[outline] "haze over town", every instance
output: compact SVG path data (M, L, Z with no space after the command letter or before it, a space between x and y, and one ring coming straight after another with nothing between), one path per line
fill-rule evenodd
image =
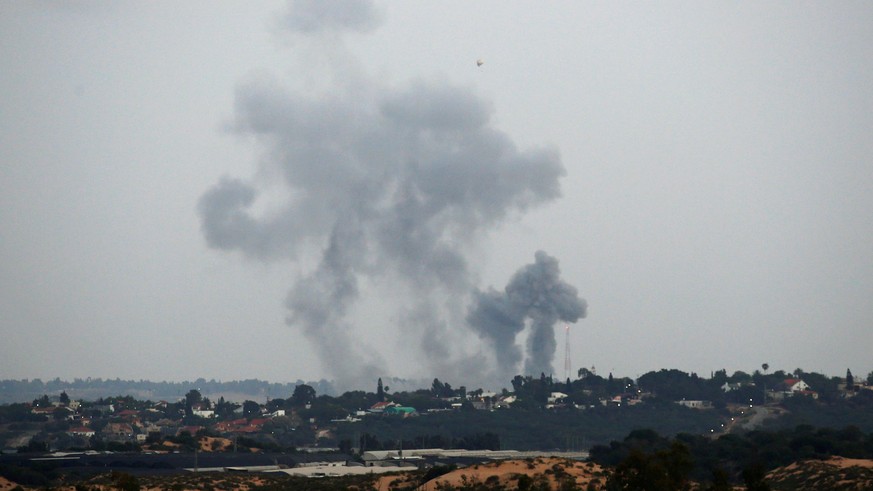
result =
M632 376L663 367L699 372L804 368L834 375L869 372L873 330L873 214L871 210L873 131L873 6L867 3L811 4L660 3L656 5L577 3L294 1L257 3L91 2L0 3L0 372L3 378L101 377L162 380L259 378L274 381L333 379L341 386L368 385L378 376L445 379L505 385L515 373L549 371L563 377L564 327L569 324L573 372L581 366Z

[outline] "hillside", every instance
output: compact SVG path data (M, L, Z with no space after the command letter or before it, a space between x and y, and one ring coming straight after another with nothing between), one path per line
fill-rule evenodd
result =
M538 458L534 459L499 461L455 470L444 475L427 481L421 488L425 490L445 489L446 485L458 488L481 485L496 489L516 489L531 486L535 483L539 485L547 484L550 489L571 489L575 485L577 489L601 489L605 484L608 473L598 465L590 462L584 462L553 458Z
M57 486L49 489L65 490L88 489L95 490L125 489L196 491L210 489L237 489L255 491L268 491L284 489L311 490L395 490L446 491L468 489L491 490L508 490L547 489L556 491L567 489L592 491L606 489L607 481L615 470L592 463L553 458L498 461L456 469L431 478L421 471L391 474L380 477L370 476L342 477L314 479L289 476L274 473L266 474L231 473L183 474L168 476L135 477L121 473L108 473L80 482ZM826 460L804 460L773 470L766 475L765 481L772 491L873 490L873 460L833 457ZM13 481L0 477L0 491L16 489L31 490L47 488L20 487ZM738 486L733 488L738 491L747 488ZM691 482L692 490L700 485Z
M873 460L867 459L851 459L840 457L832 457L825 460L807 460L793 463L787 466L776 469L767 474L766 481L773 491L862 490L868 490L873 489Z

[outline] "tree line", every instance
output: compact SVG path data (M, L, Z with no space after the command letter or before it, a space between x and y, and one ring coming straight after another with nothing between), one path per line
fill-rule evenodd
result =
M862 459L873 459L873 433L865 433L856 426L848 426L842 429L818 428L808 425L802 425L794 428L775 431L752 431L744 434L730 433L715 439L704 436L682 433L672 438L663 437L653 430L634 430L623 441L614 441L607 445L595 445L590 452L590 460L615 469L607 489L667 490L687 489L689 479L703 484L702 489L729 490L735 484L744 483L749 490L769 489L763 479L767 471L808 459L824 459L834 456Z

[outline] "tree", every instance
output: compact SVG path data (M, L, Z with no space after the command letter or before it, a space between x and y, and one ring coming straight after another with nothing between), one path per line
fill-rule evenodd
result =
M712 484L706 491L731 491L734 489L730 482L729 475L724 469L718 467L712 470Z
M64 391L60 393L59 399L60 403L65 406L70 404L70 402L71 402L69 397L65 391Z
M752 376L745 372L737 370L733 373L729 379L730 383L737 383L748 382L752 381Z
M185 396L186 402L187 405L192 406L195 404L200 403L202 399L202 395L199 391L195 389L191 389Z
M258 403L250 400L246 400L243 404L243 415L246 417L250 417L258 415L260 412L260 407Z
M723 394L719 387L715 386L693 373L690 374L676 369L662 369L656 372L649 372L639 377L638 384L643 390L652 392L659 398L670 400L679 400L683 399L694 400L714 400L722 398Z
M838 383L839 379L837 376L832 378L816 372L810 372L804 374L804 381L809 385L811 389L819 394L819 400L822 402L831 402L839 399Z
M382 380L383 379L379 378L377 384L377 393L376 391L377 398L379 402L384 402L385 398L385 392L383 386Z
M846 390L850 391L855 389L854 388L854 378L852 374L850 369L847 369L846 378Z
M718 387L724 386L723 385L728 382L728 377L725 369L720 369L722 370L715 371L711 378L710 384Z
M673 489L679 489L684 488L689 474L693 468L694 464L688 447L678 441L674 441L671 445L669 450L663 451L656 454L662 461L666 470L669 479L673 486Z
M456 392L449 383L441 383L438 379L434 379L432 386L432 392L435 397L444 398L450 398L456 395Z
M0 405L0 424L3 424L13 422L46 421L46 417L42 415L33 414L30 406L24 403L13 403L6 405Z
M746 467L742 472L742 477L748 491L770 491L769 485L765 482L766 470L762 464L758 463L754 463Z
M298 407L304 406L311 403L316 398L316 392L314 388L306 384L302 384L297 386L296 386L291 398L292 405Z
M119 489L123 491L137 491L141 489L140 483L136 477L130 474L124 473L117 473L113 472L112 477L115 482L115 486Z
M225 419L233 417L233 412L241 406L239 404L226 401L222 395L219 399L215 407L215 414L221 419Z
M511 384L513 388L513 392L518 395L522 392L524 388L527 381L522 375L517 375L511 380ZM873 372L870 373L873 375Z
M444 389L444 385L440 382L438 378L435 378L432 383L431 392L434 397L440 397ZM381 378L380 381L381 383Z
M328 396L321 396L313 400L308 408L300 410L299 415L305 419L316 418L317 420L326 421L333 419L339 419L347 416L348 412L335 402L334 399Z
M648 455L636 448L632 448L627 458L617 465L614 473L609 478L607 482L607 489L626 490L666 491L674 489L669 481L666 470L663 465L652 456Z
M275 412L276 410L284 408L286 403L286 400L280 398L267 401L266 406L268 412Z
M189 416L193 414L193 406L201 402L202 396L200 392L195 389L191 389L185 396L185 413Z

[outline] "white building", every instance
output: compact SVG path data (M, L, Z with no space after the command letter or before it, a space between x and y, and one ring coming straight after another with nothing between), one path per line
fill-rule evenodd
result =
M712 408L712 401L696 400L684 400L676 401L677 404L687 407L695 409L708 409Z

